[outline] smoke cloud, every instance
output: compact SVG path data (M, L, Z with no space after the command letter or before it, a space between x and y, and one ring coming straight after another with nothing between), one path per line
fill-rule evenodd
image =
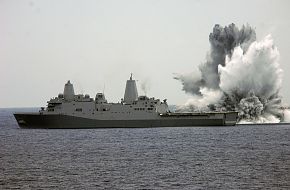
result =
M146 96L147 94L150 89L150 85L151 87L150 81L147 79L143 80L142 80L140 85L141 89Z
M178 74L174 77L182 83L184 91L193 95L192 99L188 100L186 104L180 107L178 111L194 111L198 110L213 111L239 111L239 118L240 122L276 122L283 121L288 115L282 105L281 97L279 96L279 92L282 82L282 71L279 64L279 52L273 41L271 35L266 36L262 41L256 41L256 35L255 30L248 25L244 26L240 29L233 24L228 25L230 26L222 27L219 25L215 25L211 34L209 35L210 49L205 62L198 67L201 74L194 76Z

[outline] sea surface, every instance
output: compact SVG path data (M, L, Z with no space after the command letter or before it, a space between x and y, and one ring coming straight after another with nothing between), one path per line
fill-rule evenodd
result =
M26 111L30 109L0 109L0 189L290 189L290 125L241 125L234 127L192 127L172 128L86 129L82 130L76 129L20 129L11 112L20 111Z

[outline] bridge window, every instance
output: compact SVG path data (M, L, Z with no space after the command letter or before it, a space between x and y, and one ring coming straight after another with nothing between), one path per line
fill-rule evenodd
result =
M76 108L76 111L82 112L82 108Z

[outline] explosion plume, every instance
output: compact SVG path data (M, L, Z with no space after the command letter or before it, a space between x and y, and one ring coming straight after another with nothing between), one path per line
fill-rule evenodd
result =
M223 28L219 25L215 25L212 32L209 36L209 40L211 47L205 62L199 66L200 75L193 76L180 74L175 76L176 79L182 82L184 91L194 96L184 105L180 107L180 111L194 111L198 110L207 111L239 111L239 118L240 122L278 122L284 120L284 111L279 94L282 82L282 71L279 64L279 53L270 34L260 41L256 41L256 35L255 30L248 25L237 28L233 23Z

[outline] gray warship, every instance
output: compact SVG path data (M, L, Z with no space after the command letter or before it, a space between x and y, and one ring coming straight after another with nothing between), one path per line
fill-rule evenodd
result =
M14 116L21 128L68 128L70 129L75 128L79 129L86 128L128 128L163 127L175 127L198 126L232 126L236 124L238 115L238 112L201 112L179 113L172 112L170 111L166 100L160 101L160 99L150 98L146 96L138 96L136 81L132 79L132 73L130 78L126 83L124 98L118 103L108 103L105 97L104 93L97 93L94 99L87 95L79 94L75 96L73 85L69 80L65 85L64 92L53 98L48 101L47 107L43 107L37 112L27 113L14 113Z

